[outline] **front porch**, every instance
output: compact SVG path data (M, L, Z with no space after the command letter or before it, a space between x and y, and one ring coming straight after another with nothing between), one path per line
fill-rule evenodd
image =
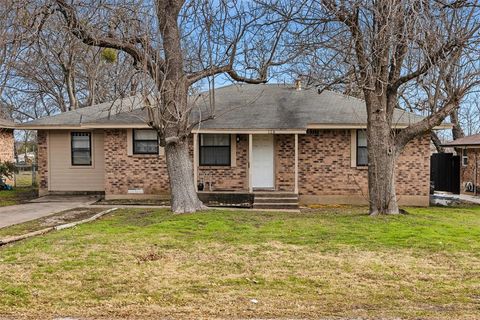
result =
M299 186L298 180L299 172L298 157L299 153L298 132L284 132L228 133L193 133L193 158L195 187L198 192L242 193L251 194L258 192L286 192L298 195Z
M198 191L198 196L202 202L209 206L234 207L261 209L284 209L297 210L299 207L299 199L298 194L288 192L266 191L243 192L239 191L235 192L209 191Z

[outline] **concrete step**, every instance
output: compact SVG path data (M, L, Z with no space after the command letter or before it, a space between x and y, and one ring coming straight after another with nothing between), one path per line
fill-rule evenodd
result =
M254 203L253 208L254 209L290 209L290 210L299 208L298 203Z
M268 197L262 198L264 197L257 198L259 197L255 197L254 202L255 204L268 203L297 203L298 205L298 197L289 197L282 198L276 197L278 198L273 197L272 199L272 197L266 198Z
M255 192L254 194L255 198L298 198L298 195L294 193L273 192L272 192Z

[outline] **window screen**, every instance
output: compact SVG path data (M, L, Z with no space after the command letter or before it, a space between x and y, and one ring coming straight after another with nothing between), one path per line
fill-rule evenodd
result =
M200 134L200 159L199 163L203 166L230 166L230 146L230 134Z
M368 164L367 138L366 131L364 130L357 130L357 158L356 160L357 166L367 166Z
M79 166L88 166L92 165L91 140L91 132L71 132L71 161L72 165Z
M158 154L159 152L158 136L156 131L148 129L144 130L133 130L133 154Z

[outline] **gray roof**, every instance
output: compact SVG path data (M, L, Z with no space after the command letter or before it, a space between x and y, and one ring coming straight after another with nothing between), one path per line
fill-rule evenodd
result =
M5 119L1 119L0 117L0 129L2 128L6 128L10 129L15 127L15 123L12 121Z
M287 85L268 84L264 85L237 84L215 89L215 118L201 123L200 129L250 130L263 129L299 129L304 130L310 125L335 125L354 126L365 125L367 120L365 101L330 91L325 91L320 94L314 89L304 89L298 92L293 86ZM30 122L25 126L54 126L83 125L96 127L109 126L132 126L145 124L146 113L139 98L135 97L133 101L118 100L112 109L112 103L102 104L41 119ZM190 103L194 104L192 120L198 120L201 114L204 119L209 113L208 93L204 93L198 96L190 97ZM402 126L420 121L423 117L398 109L394 113L394 124Z
M15 126L15 124L12 119L10 114L7 109L4 105L0 103L0 128L14 128Z
M20 127L37 127L45 126L49 127L53 126L66 127L73 127L80 126L84 124L116 114L129 111L143 106L143 100L140 95L133 96L122 99L118 99L112 102L107 102L62 113L52 116L41 118L23 124L17 125Z
M443 144L441 145L448 147L459 147L476 146L480 146L480 134L476 134L474 135L466 136L462 138L460 138L456 140L450 141Z

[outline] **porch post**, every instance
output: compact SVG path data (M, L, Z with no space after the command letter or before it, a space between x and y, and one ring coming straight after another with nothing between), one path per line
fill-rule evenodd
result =
M198 151L199 153L198 146L198 133L194 133L193 136L193 149L194 147L193 154L193 158L194 184L195 189L198 193Z
M295 184L294 191L297 195L298 193L298 135L296 132L295 137L295 174Z
M249 192L251 193L253 192L252 177L252 167L251 167L253 159L252 150L253 152L253 143L252 139L253 135L251 134L249 134L249 138L248 157L248 178Z

